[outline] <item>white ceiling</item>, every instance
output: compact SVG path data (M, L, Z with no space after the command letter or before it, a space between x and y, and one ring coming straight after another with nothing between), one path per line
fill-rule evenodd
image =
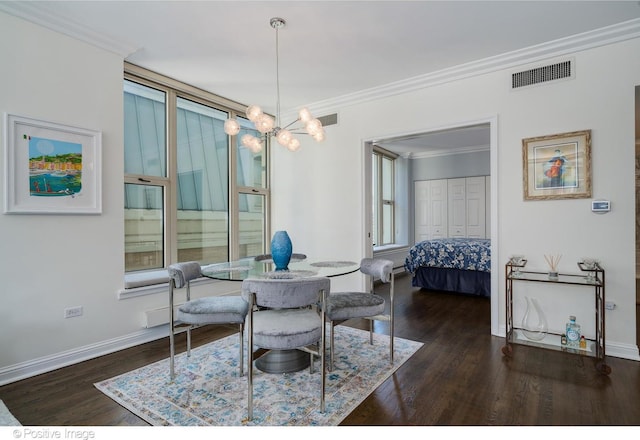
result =
M130 62L244 104L257 104L270 113L275 113L276 93L275 32L268 23L272 17L282 17L288 24L279 31L281 108L283 113L306 104L313 109L325 102L469 64L503 57L569 37L640 18L640 1L248 1L0 1L1 10L116 52ZM442 148L449 138L439 134L434 138L414 142ZM475 129L457 130L463 139Z

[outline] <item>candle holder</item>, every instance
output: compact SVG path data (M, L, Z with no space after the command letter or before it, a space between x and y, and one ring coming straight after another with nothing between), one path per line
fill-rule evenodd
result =
M512 255L509 261L511 266L514 268L511 275L514 277L518 277L522 275L522 273L520 269L524 266L525 262L524 255Z

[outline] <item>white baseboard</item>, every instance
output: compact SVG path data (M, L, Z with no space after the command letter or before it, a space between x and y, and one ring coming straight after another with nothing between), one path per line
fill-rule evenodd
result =
M109 340L100 342L20 363L0 368L0 386L81 362L165 337L168 337L169 307L144 311L145 324L147 327L133 333ZM193 284L195 288L192 294L192 298L198 298L197 286L205 283L208 287L215 286L214 290L209 289L206 293L215 295L239 294L238 282L219 282L213 283L208 279L202 279ZM228 289L230 285L234 289Z
M21 363L8 366L0 369L0 386L48 372L84 361L142 344L168 336L168 329L166 325L144 329L131 334L94 344ZM640 361L638 346L631 344L623 344L612 341L608 341L606 345L607 355L635 361ZM494 336L505 337L505 327L501 326L499 335Z
M373 257L380 258L385 258L390 260L394 262L394 273L396 274L401 273L405 271L404 266L405 260L407 255L409 251L409 247L405 246L392 246L385 249L381 248L378 250L374 250Z
M614 342L606 342L606 355L635 361L640 361L639 349L637 345L627 344L622 344Z
M0 386L61 368L104 355L162 338L168 336L168 326L164 326L151 328L142 330L125 336L102 342L85 346L48 356L17 364L8 366L0 369Z

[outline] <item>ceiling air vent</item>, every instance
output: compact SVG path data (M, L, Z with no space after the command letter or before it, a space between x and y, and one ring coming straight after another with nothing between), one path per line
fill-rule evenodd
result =
M338 120L337 113L332 114L323 116L317 118L322 124L324 127L337 124Z
M572 61L565 61L558 63L540 67L512 74L512 89L516 89L555 80L570 78L573 76Z

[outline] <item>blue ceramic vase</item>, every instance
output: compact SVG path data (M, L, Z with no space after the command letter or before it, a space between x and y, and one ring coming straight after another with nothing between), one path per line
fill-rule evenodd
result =
M290 261L292 253L292 243L288 234L286 231L277 231L273 236L271 243L271 251L272 259L275 265L275 270L279 271L284 270L288 270L288 265Z

